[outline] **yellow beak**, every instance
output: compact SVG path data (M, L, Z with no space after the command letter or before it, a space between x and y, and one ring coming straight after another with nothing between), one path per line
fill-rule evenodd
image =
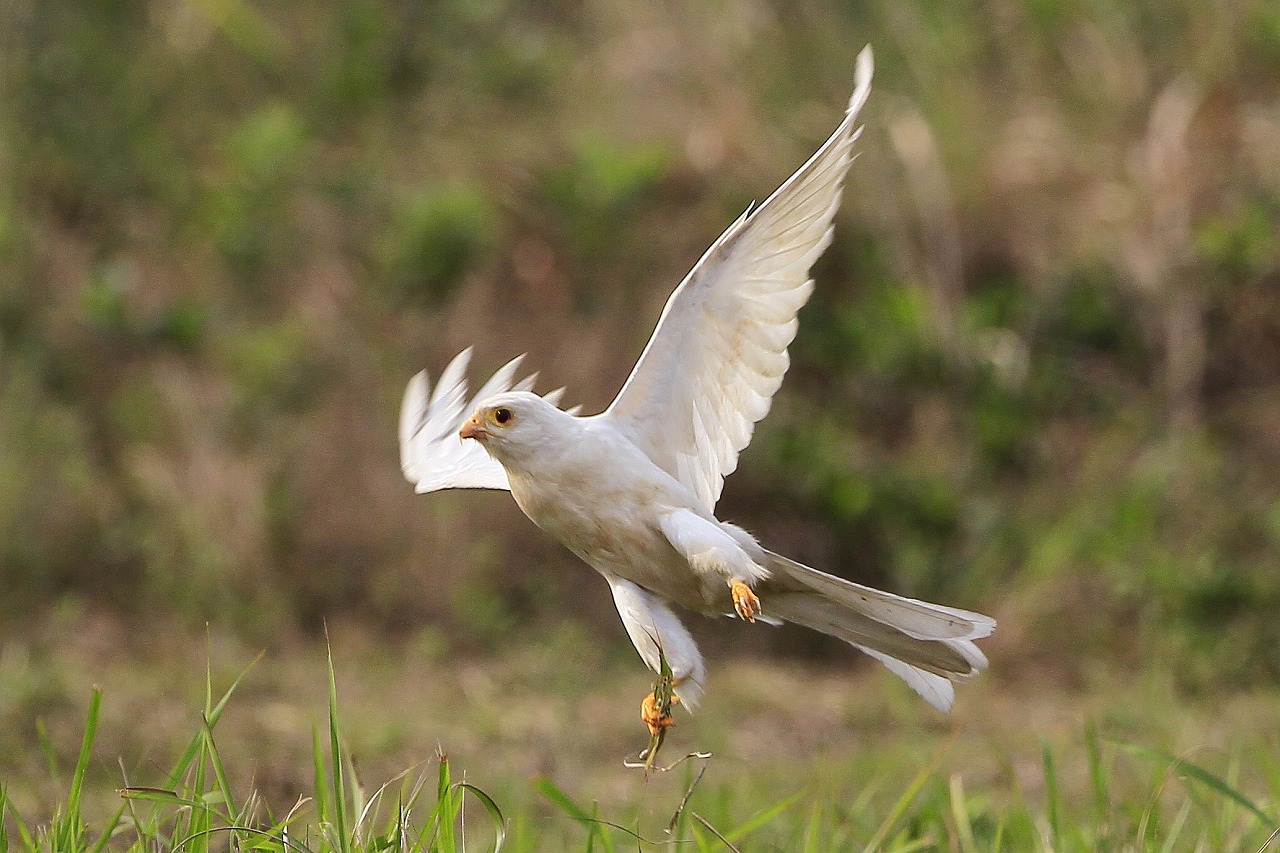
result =
M460 438L465 439L477 439L482 435L488 434L486 430L477 416L473 415L466 422L461 429L459 433Z

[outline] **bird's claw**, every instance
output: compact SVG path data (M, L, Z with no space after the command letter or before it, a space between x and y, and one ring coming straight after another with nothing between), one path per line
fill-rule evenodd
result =
M761 604L759 599L745 582L740 580L733 580L730 584L732 598L735 610L738 616L745 621L754 623L756 615L761 612Z
M663 713L659 710L657 698L654 693L649 693L642 702L641 715L642 720L647 726L652 736L656 737L661 732L674 725L674 719L670 713ZM678 703L679 699L673 694L670 700L671 705Z

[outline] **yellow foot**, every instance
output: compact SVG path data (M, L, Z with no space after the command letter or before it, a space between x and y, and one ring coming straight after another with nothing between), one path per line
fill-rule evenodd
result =
M738 580L733 580L730 584L732 598L735 610L740 618L748 622L754 623L756 615L761 612L761 604L759 599L745 582Z
M674 725L674 718L669 714L660 714L658 709L655 695L651 693L642 700L641 717L643 722L648 726L651 736L656 736L661 731ZM679 700L677 696L671 695L671 705L677 704Z

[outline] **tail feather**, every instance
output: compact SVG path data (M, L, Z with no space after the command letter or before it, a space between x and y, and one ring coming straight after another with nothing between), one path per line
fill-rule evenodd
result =
M965 682L987 667L987 659L972 640L988 636L996 627L995 621L980 614L894 595L828 575L767 551L770 575L762 592L765 610L771 615L837 637L882 662L939 711L949 711L955 698L952 682Z
M949 713L954 703L955 692L953 682L944 677L919 669L887 655L865 647L857 647L862 651L879 661L894 674L901 678L919 695L937 710L943 713Z
M773 616L840 639L860 648L879 651L925 671L949 678L967 679L977 672L979 664L961 643L967 643L975 650L970 641L940 640L923 640L909 635L868 615L812 592L776 593L767 597L762 596L764 608Z
M809 567L772 552L765 551L769 568L774 580L790 581L788 587L795 588L797 584L867 615L910 636L928 640L959 639L972 640L989 636L997 626L995 620L978 613L903 597L845 580Z

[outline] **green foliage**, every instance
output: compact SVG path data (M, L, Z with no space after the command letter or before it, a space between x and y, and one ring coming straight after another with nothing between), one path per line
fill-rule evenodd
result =
M126 265L110 264L100 269L95 277L87 283L82 296L82 309L86 325L104 334L123 338L128 336L130 322L127 311L127 293L133 286L132 276Z
M661 181L672 167L672 154L663 147L655 144L632 146L608 140L587 137L574 144L568 155L545 171L541 178L541 193L568 248L586 264L614 264L620 260L617 235L625 230L633 214L640 205L655 198ZM599 304L600 296L585 288L580 290L580 299L588 304Z
M223 143L224 172L207 190L203 221L218 252L224 257L229 271L248 286L254 299L265 300L266 274L297 257L299 238L294 228L292 203L302 183L308 180L307 158L310 133L292 106L287 103L268 102L227 130Z
M208 675L200 726L168 773L152 787L127 779L120 804L98 815L86 811L85 801L97 797L87 780L101 728L102 692L93 690L75 765L47 821L37 823L19 812L0 779L0 851L94 853L105 850L253 850L304 853L454 853L461 850L658 850L677 843L699 851L761 849L811 851L955 849L967 853L979 851L1262 850L1277 824L1273 813L1280 779L1248 755L1232 754L1221 772L1205 764L1225 765L1209 753L1192 759L1133 742L1101 738L1092 723L1085 728L1082 742L1042 744L1039 776L1024 768L1014 779L983 782L961 769L943 770L953 746L948 740L907 777L900 768L881 767L861 789L843 777L834 789L815 779L783 779L784 796L759 790L739 769L717 783L703 780L719 759L684 764L684 780L667 810L657 815L636 812L614 819L546 775L532 779L530 794L505 809L485 790L458 777L452 761L440 752L433 773L408 770L370 792L360 780L343 732L333 660L328 661L327 724L313 729L314 789L283 814L276 814L256 791L238 791L231 780L246 775L225 764L217 735L219 724L250 670L245 670L218 696ZM1078 799L1067 794L1070 775L1086 775L1088 794ZM465 819L467 802L480 805L482 818ZM1245 776L1254 790L1263 790L1262 800L1247 793Z
M437 306L453 292L471 266L483 258L496 241L498 222L482 188L455 187L450 189L422 193L402 203L389 228L386 243L388 282L400 305L415 305L428 308Z
M1197 248L1206 261L1232 284L1244 283L1265 272L1272 263L1277 251L1277 238L1274 226L1278 215L1275 208L1277 200L1251 199L1242 209L1223 213L1206 219L1200 226L1195 236Z
M1134 365L1145 363L1142 351L1142 330L1137 321L1137 306L1129 302L1125 294L1112 285L1114 274L1103 270L1082 270L1064 283L1055 302L1049 307L1040 333L1062 349L1064 355L1078 357L1093 353L1107 354Z
M0 364L0 443L5 449L0 455L0 561L10 588L45 601L54 596L59 588L72 581L89 586L95 540L101 535L94 506L100 498L100 470L81 450L89 438L84 423L67 407L50 400L34 383L24 364L17 360ZM2 608L15 612L26 605L23 596L7 596Z
M663 149L654 146L630 147L595 139L585 139L576 145L567 161L550 172L544 181L546 194L551 202L558 206L574 230L588 240L599 228L587 227L590 223L599 224L599 217L606 217L605 224L617 220L654 188L668 167L669 155ZM596 233L596 239L603 241L604 236Z
M30 825L16 812L0 783L0 851L8 853L12 839L17 850L33 853L97 853L105 849L204 851L226 849L354 853L396 850L411 853L456 853L464 844L459 825L465 795L475 797L489 817L494 853L503 849L507 822L498 804L481 789L464 781L453 782L448 757L439 755L437 787L431 792L424 776L414 778L407 772L368 795L358 782L351 754L343 747L333 669L330 662L328 722L325 748L321 748L318 729L314 756L316 792L279 818L252 790L243 800L237 800L215 739L217 723L248 670L241 674L215 703L209 679L201 728L159 787L128 785L119 791L124 802L100 824L89 824L81 810L86 777L98 730L103 693L93 690L81 748L65 799L56 806L48 824ZM14 827L18 837L10 839L8 827ZM422 818L413 817L421 806Z
M725 494L735 518L752 530L796 521L807 552L832 556L822 568L971 606L1033 599L1027 622L1087 625L1075 639L1099 651L1137 641L1146 654L1187 654L1186 689L1275 677L1276 417L1280 191L1276 171L1280 14L1265 0L1236 4L1006 0L979 6L933 4L658 7L469 0L189 5L13 0L0 37L0 554L12 610L54 610L62 596L114 610L159 607L196 620L219 612L249 631L274 618L296 626L324 613L361 613L385 628L437 616L492 636L509 633L541 561L527 525L498 532L500 555L470 562L482 526L463 523L458 497L419 501L395 478L394 407L405 377L420 365L442 365L462 335L501 329L478 363L533 349L539 365L585 338L599 364L574 367L569 399L606 400L638 348L590 342L627 328L638 345L661 296L747 198L761 199L831 126L847 90L855 47L872 42L879 66L859 159L792 352L794 369ZM1049 590L1089 590L1090 613L1065 615ZM1191 118L1181 139L1157 107L1182 94ZM916 116L932 155L916 159L899 144ZM386 589L430 590L417 609ZM491 584L491 566L511 567L513 583ZM549 599L571 585L551 577Z
M240 412L256 425L284 414L305 410L314 398L323 380L323 370L318 358L313 352L314 342L305 325L296 320L288 320L272 325L256 325L235 333L224 333L219 348L223 369L237 391Z

